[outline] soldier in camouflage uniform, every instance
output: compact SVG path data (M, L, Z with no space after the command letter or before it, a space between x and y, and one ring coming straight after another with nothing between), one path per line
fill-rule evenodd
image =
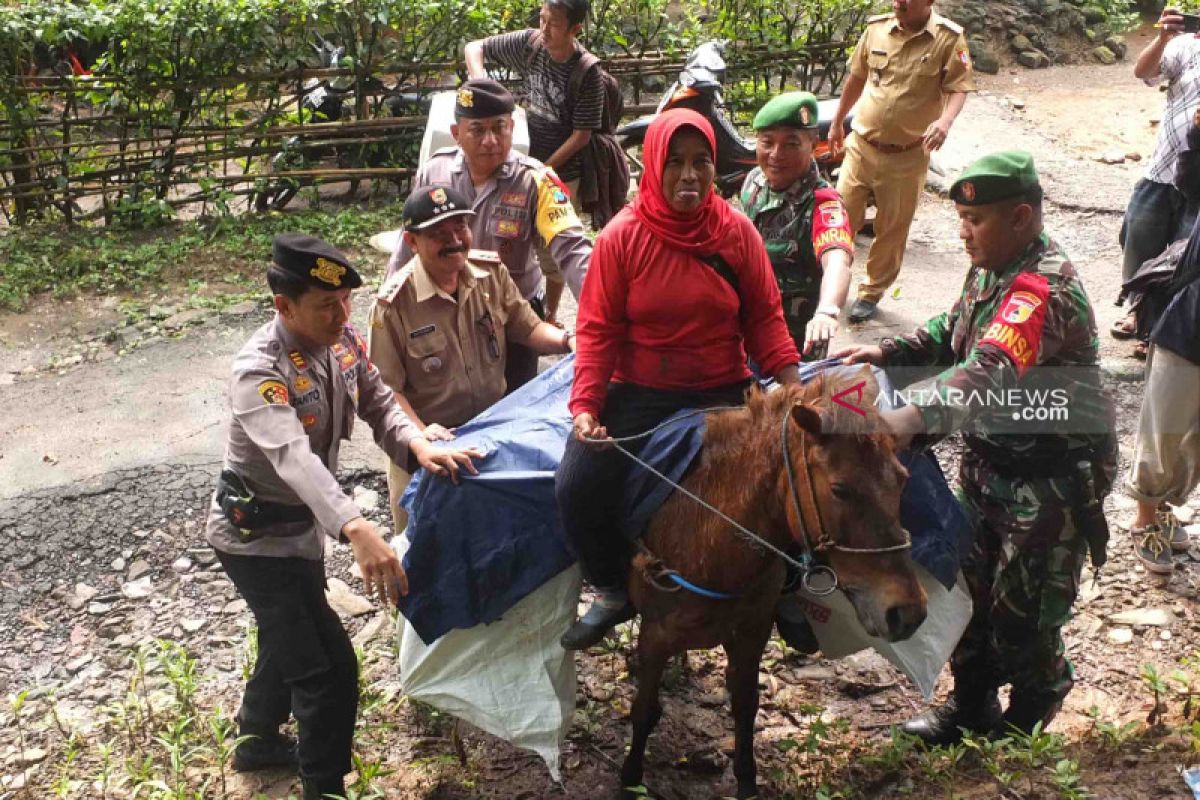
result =
M819 120L817 99L809 92L793 92L780 95L765 104L755 117L757 167L748 175L741 191L741 205L764 239L782 297L785 319L798 349L807 357L822 357L829 340L838 332L838 318L849 288L854 249L849 217L837 191L822 178L813 156Z
M870 362L889 367L944 367L921 391L908 390L909 405L884 415L900 438L924 446L957 430L965 434L958 495L974 525L974 543L962 566L974 603L974 615L951 659L955 688L947 702L904 724L903 730L936 745L958 741L962 729L983 733L1050 723L1074 682L1060 634L1076 597L1088 549L1097 568L1104 562L1107 530L1099 503L1111 485L1116 462L1112 403L1100 384L1096 327L1092 309L1075 270L1061 249L1042 231L1040 185L1029 154L1008 151L985 157L969 167L950 190L961 220L961 234L972 262L961 296L950 312L935 317L911 334L843 353L849 362ZM1013 685L1009 707L1001 717L997 688L1006 682Z

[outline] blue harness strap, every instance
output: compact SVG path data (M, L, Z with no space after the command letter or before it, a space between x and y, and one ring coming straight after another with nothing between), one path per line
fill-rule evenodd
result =
M677 573L672 571L665 574L668 578L679 586L698 595L709 599L722 600L736 599L739 595L715 591L698 586L688 581Z

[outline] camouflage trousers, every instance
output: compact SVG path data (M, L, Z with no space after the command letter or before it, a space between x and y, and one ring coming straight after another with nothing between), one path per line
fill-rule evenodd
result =
M1071 511L1072 485L1068 479L1017 479L1002 477L983 460L966 452L960 474L959 497L974 528L974 544L962 567L974 604L973 616L950 661L957 682L992 687L1012 683L1014 693L1063 699L1073 686L1074 669L1066 657L1060 630L1068 620L1078 592L1081 573L1088 550L1086 540L1078 530Z

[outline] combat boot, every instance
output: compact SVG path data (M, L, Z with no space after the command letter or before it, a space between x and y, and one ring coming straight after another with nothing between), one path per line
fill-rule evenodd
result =
M232 767L236 772L250 772L280 768L295 772L298 768L297 744L295 740L277 733L260 736L256 735L250 736L238 744L233 754Z
M1056 693L1023 690L1013 686L1009 703L996 732L1000 735L1011 735L1015 730L1028 736L1040 721L1043 731L1056 716L1062 705L1063 698Z
M989 734L1001 724L1002 716L996 687L963 689L956 685L955 689L942 705L931 708L922 714L901 724L901 730L905 733L919 738L933 746L942 746L957 743L963 736L963 729L971 733Z
M302 779L303 791L303 800L334 800L332 799L344 800L346 794L343 777L318 779L308 778Z

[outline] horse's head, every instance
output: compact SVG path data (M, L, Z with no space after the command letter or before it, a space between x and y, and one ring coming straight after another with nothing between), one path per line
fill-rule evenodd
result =
M900 524L900 497L908 473L896 457L895 443L875 405L879 389L868 367L855 374L817 379L802 387L786 387L777 416L781 441L784 415L788 415L787 434L792 470L790 486L786 466L780 479L791 536L798 541L807 540L819 563L832 569L867 633L893 641L907 639L926 617L926 596L913 569L907 535ZM797 509L791 485L802 508Z

